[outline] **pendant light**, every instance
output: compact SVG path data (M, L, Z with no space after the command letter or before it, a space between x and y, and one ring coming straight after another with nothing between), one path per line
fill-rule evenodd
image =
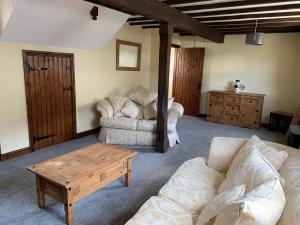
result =
M263 45L263 37L264 33L260 32L257 32L258 21L256 20L255 32L254 33L250 33L246 34L246 38L245 43L251 45Z

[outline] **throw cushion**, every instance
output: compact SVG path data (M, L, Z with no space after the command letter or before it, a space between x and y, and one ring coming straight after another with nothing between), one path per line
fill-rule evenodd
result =
M129 100L125 97L119 96L111 96L113 97L109 97L109 100L113 108L114 112L114 116L119 115L119 114L121 110L127 102Z
M279 170L284 162L288 156L287 152L283 151L279 151L273 147L269 146L264 142L260 140L255 134L250 140L244 139L235 138L219 137L213 138L208 159L208 165L213 168L221 172L226 172L229 168L234 158L241 148L257 147L266 158L274 167L275 169Z
M195 220L197 215L193 215L192 212L185 209L179 205L167 199L156 197L151 197L139 210L134 217L129 220L125 225L176 225L174 224L181 225L192 225L194 224L193 220Z
M242 148L238 153L234 159L227 173L226 178L219 188L219 193L223 192L232 188L238 185L246 184L247 192L252 190L261 184L266 182L272 179L280 178L280 176L276 169L269 163L261 153L258 148Z
M154 104L151 104L149 105L145 107L144 107L143 111L144 119L148 120L155 119L157 115L157 110L155 110L155 109L153 105Z
M239 185L227 191L223 192L219 194L208 202L208 204L203 208L196 224L197 225L206 225L213 222L218 214L220 214L223 208L235 201L242 199L245 195L246 185Z
M167 198L172 200L195 212L200 213L203 207L217 194L217 190L219 186L224 179L225 175L214 170L206 165L204 158L197 158L188 161L183 164L170 179L167 183L159 192L159 196Z
M128 100L124 107L121 110L122 113L127 116L134 119L137 118L137 117L139 113L140 109L136 104L129 100Z
M276 225L280 218L284 209L286 201L283 189L278 178L267 182L259 186L246 195L243 199L233 203L225 208L217 217L214 225Z
M157 93L155 92L153 92L141 86L138 86L134 91L130 93L127 97L131 100L138 103L139 104L143 106L146 106L153 102L157 97Z

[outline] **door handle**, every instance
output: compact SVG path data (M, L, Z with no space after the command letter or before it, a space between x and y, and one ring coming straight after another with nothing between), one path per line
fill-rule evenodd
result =
M67 87L63 87L63 90L66 91L72 91L73 89L73 87L71 86Z

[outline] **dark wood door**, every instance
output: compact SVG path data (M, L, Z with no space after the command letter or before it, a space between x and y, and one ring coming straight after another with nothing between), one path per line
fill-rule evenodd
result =
M73 58L72 54L27 51L23 51L23 56L25 80L28 119L30 139L30 143L33 150L34 150L60 143L73 138L76 130L75 105L75 94Z
M195 116L199 116L200 104L200 98L202 81L203 65L205 48L178 48L176 50L174 70L173 87L173 96L177 102L181 103L184 107L185 115Z

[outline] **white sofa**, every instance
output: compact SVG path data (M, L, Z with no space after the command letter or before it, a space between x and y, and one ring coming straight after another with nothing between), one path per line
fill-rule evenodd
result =
M141 208L134 217L127 222L126 225L194 225L202 209L212 197L216 195L220 186L226 175L208 166L207 159L200 157L185 162L176 172L165 186L159 191L158 196L151 197ZM277 225L300 225L300 154L299 150L279 144L270 142L265 142L266 144L275 148L281 151L287 151L288 157L281 168L279 172L285 181L284 190L286 197L286 203L285 208L280 220ZM226 157L226 152L230 154L232 148L242 145L247 139L231 138L214 138L211 145L209 157L218 157L217 162L228 161L228 154Z
M130 93L127 97L113 97L101 100L97 105L97 110L101 113L100 122L100 126L101 128L99 136L99 140L104 143L117 144L134 145L153 146L156 142L156 129L157 125L156 116L157 110L155 106L154 106L157 94L150 91L142 87L138 87L138 92L132 97L130 97ZM178 119L182 116L184 110L182 105L175 102L171 99L168 105L168 135L170 148L180 142L176 127ZM126 116L123 112L127 102L131 104L128 108L130 113ZM138 114L131 115L133 110L138 110ZM153 117L145 114L149 114L149 110ZM142 89L142 95L140 93Z

